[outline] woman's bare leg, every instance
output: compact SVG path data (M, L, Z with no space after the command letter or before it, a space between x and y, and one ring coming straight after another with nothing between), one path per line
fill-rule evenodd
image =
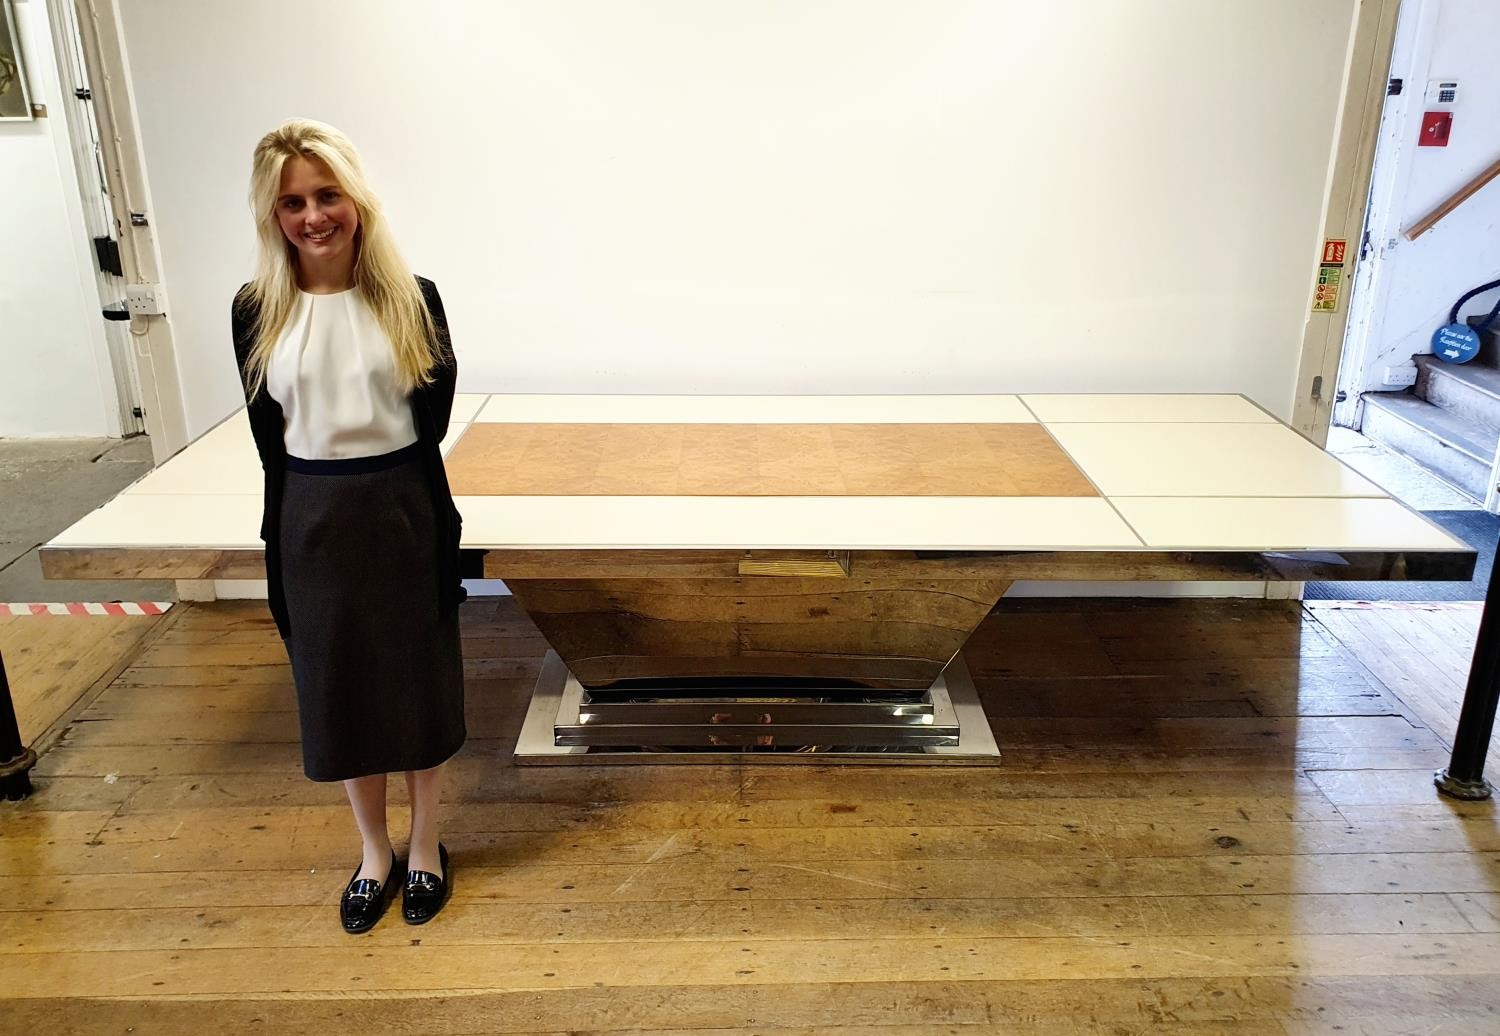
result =
M411 832L407 868L411 870L420 870L443 876L438 850L441 793L443 789L444 763L436 767L420 771L407 771L406 777L411 806Z
M363 860L358 878L374 878L383 882L387 879L392 850L387 827L386 806L387 777L384 773L343 781L361 835L363 846Z

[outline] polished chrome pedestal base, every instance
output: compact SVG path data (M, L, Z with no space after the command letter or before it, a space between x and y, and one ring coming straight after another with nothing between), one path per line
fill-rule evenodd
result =
M961 654L954 658L928 691L911 693L788 685L773 687L685 686L680 680L660 687L642 686L591 694L572 675L554 652L547 652L517 744L518 764L589 763L818 763L836 761L906 765L997 764L1000 756Z

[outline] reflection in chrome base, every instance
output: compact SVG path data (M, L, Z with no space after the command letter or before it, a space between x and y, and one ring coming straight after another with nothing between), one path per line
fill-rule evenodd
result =
M592 694L577 681L554 652L547 652L516 747L517 763L817 763L839 761L909 765L998 764L1000 755L961 653L954 657L928 691L911 693L789 684L773 688L764 684L739 689L677 680Z

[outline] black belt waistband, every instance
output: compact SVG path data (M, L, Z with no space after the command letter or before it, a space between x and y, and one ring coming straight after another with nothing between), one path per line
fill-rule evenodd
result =
M286 459L286 469L291 472L314 475L343 475L371 473L390 469L420 458L421 446L420 441L384 455L336 459L305 459L288 455Z

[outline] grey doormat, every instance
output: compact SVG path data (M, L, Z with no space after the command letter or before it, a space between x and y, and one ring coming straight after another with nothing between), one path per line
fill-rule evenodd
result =
M1412 582L1398 581L1368 582L1311 582L1306 584L1304 600L1432 601L1484 601L1500 533L1500 517L1480 510L1436 510L1422 512L1425 516L1475 549L1479 555L1471 582Z

